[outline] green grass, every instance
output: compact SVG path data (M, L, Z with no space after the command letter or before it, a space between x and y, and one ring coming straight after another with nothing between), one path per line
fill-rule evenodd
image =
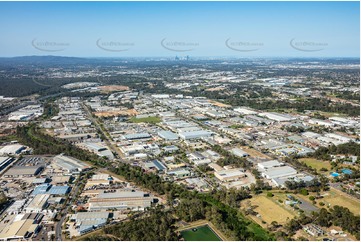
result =
M161 118L159 117L153 116L151 117L140 118L132 117L130 120L131 122L136 123L151 123L153 124L161 122Z
M270 241L275 240L266 232L267 231L260 226L260 225L253 223L251 223L247 228L255 234L255 240L265 240Z
M0 137L0 144L13 141L17 140L18 138L16 135L12 134L10 135Z
M317 169L318 171L322 168L326 168L329 172L332 168L332 167L330 163L328 161L318 160L314 158L302 158L299 160L303 162L307 165L312 167L313 168Z
M210 229L208 225L204 225L206 226L202 226L195 228L193 228L197 230L195 231L192 230L194 229L190 229L182 231L181 230L181 234L185 241L221 241L221 239Z

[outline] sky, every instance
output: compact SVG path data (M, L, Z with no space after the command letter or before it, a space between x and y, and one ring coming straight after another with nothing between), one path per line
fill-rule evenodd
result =
M88 57L161 57L181 56L268 57L359 57L360 49L360 2L0 2L0 56L5 57L33 55L50 55Z

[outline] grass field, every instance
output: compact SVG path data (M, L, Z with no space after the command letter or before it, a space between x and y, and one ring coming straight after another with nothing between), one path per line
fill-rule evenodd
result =
M185 241L221 241L221 239L212 231L208 225L204 225L199 227L182 231L181 230L181 234Z
M130 120L131 122L136 123L151 123L153 124L161 122L161 118L154 116L150 117L140 118L132 117Z
M259 206L253 210L257 212L261 215L260 219L264 221L268 224L269 224L273 221L277 221L279 224L283 224L294 217L295 215L290 211L285 208L277 201L279 199L276 196L271 198L266 196L265 194L261 194L250 199L251 201L251 205L255 205ZM282 196L283 201L285 200ZM284 196L286 195L282 194L280 194Z
M322 201L326 204L325 206L329 204L332 206L330 207L337 205L342 206L347 208L353 213L356 215L360 215L360 203L356 198L352 198L337 190L331 187L330 191L325 192L320 194L329 194L320 199L318 199L317 202L318 203Z
M327 161L318 160L314 158L301 158L300 161L305 163L313 168L317 169L318 172L321 168L326 168L329 172L331 169L331 164Z

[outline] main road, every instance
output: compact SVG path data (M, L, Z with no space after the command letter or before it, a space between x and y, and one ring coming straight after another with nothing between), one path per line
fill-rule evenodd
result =
M105 140L104 141L111 150L113 153L117 155L117 158L121 158L124 156L116 146L112 140L112 139L109 134L105 131L103 127L97 119L93 117L93 116L88 106L86 105L82 102L81 104L83 108L87 114L88 117L91 121L98 129L103 135L105 138ZM121 161L124 162L126 162L122 159Z

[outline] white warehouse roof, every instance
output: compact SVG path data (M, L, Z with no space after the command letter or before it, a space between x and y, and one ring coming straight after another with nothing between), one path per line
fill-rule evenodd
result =
M267 179L271 179L275 178L289 176L298 174L297 173L297 171L293 168L289 166L280 166L282 167L278 167L272 168L262 172L262 176L266 177Z

